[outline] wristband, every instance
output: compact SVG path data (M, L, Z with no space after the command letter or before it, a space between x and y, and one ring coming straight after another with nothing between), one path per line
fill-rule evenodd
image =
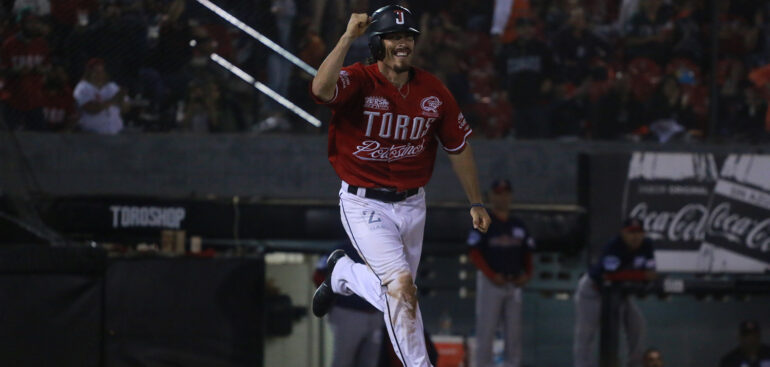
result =
M485 207L483 203L473 203L470 205L472 209L474 207L479 207L483 208Z

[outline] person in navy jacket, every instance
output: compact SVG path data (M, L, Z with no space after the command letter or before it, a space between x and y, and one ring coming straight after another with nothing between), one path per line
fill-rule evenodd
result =
M642 222L638 219L631 218L624 221L620 233L604 246L597 263L592 265L587 273L580 279L575 296L576 316L573 351L575 367L597 367L597 357L596 348L600 324L601 304L601 286L604 281L643 281L655 279L655 259L652 241L645 236ZM625 297L614 312L619 312L621 323L625 328L628 347L628 367L642 366L644 350L645 326L644 317L631 299Z

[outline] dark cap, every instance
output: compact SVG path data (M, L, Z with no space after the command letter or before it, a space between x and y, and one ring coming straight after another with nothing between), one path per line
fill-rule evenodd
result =
M642 232L644 231L643 224L639 219L635 218L626 218L628 219L624 220L621 227L623 231L636 232Z
M760 328L757 322L749 320L748 320L741 322L741 323L739 327L739 331L741 335L753 334L754 333L759 333L760 329Z
M506 179L498 179L500 178L493 180L491 187L490 186L491 191L492 191L496 193L508 192L512 192L512 189L510 181Z

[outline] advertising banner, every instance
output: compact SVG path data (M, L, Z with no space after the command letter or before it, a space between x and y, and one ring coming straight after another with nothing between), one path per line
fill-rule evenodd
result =
M710 203L710 213L703 246L701 252L701 270L716 272L734 271L761 272L770 267L770 155L736 155L728 155L722 167L719 178L712 192Z
M635 152L625 158L629 161L622 202L621 214L623 218L632 217L642 221L647 236L654 241L658 268L663 271L706 272L762 272L770 268L770 155L737 155L719 156L709 153L687 153Z

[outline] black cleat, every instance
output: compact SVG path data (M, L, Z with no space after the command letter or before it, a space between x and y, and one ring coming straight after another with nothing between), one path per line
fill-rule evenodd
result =
M324 281L317 289L314 294L312 302L312 311L315 316L320 318L326 315L331 308L336 297L331 286L331 278L333 270L338 260L344 256L345 256L345 251L338 249L331 253L327 259L326 277Z

